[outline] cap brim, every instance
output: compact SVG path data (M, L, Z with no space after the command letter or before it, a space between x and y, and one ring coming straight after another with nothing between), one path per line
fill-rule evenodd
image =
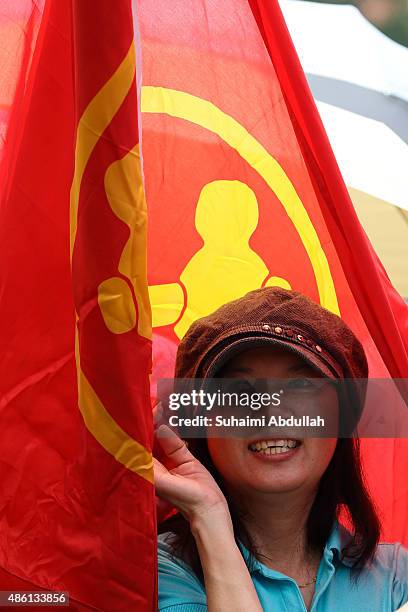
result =
M204 377L207 378L215 377L222 367L235 356L250 349L266 346L279 346L297 355L309 365L319 372L323 376L332 379L338 379L340 376L330 365L325 362L323 357L319 357L305 346L300 346L291 342L269 337L249 336L234 341L228 344L215 355L206 370Z

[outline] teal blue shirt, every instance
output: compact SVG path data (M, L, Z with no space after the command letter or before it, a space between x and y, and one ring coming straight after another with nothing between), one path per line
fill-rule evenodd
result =
M336 524L326 545L318 570L315 593L310 612L393 612L408 601L408 551L399 544L379 544L373 563L362 571L357 582L352 582L350 563L340 558L341 551L348 533ZM172 555L170 546L166 541L168 534L159 536L158 558L159 574L159 602L158 611L163 612L203 612L207 610L205 589L187 564ZM250 573L264 612L306 612L302 596L295 581L281 573L273 570L256 560ZM242 546L243 557L248 560L250 553Z

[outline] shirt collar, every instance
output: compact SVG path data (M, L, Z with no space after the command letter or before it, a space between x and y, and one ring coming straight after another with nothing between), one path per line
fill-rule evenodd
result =
M353 561L347 557L343 557L342 551L350 541L352 537L351 533L342 525L336 521L334 525L331 533L327 541L324 551L324 555L326 556L326 553L331 552L332 558L336 555L338 560L342 562L346 566L350 567L353 565Z
M346 558L342 558L342 550L351 538L350 532L335 520L333 528L326 543L323 553L323 558L327 563L332 564L338 560L345 565L349 567L352 565L352 561ZM240 548L244 559L249 568L251 573L259 572L265 576L277 579L288 579L286 576L268 567L252 556L247 548L241 542L237 542Z

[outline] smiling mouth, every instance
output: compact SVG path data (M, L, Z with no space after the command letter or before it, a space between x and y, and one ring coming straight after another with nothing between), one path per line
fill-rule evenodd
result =
M252 452L267 455L281 454L289 452L301 445L301 443L299 440L289 439L274 439L272 440L260 440L253 442L248 445L248 449Z

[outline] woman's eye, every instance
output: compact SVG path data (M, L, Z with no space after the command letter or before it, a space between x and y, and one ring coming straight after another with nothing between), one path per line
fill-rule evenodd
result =
M316 379L303 378L294 379L286 382L285 387L289 390L309 390L316 389L318 385L316 383Z
M254 392L255 388L249 381L245 380L237 380L228 385L228 391L230 392L241 393L247 393L249 394Z

